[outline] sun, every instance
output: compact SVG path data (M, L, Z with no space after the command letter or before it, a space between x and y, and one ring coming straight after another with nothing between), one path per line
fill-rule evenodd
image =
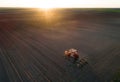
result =
M37 8L41 8L43 10L49 10L53 8L55 8L50 5L42 5Z
M69 2L71 1L67 0L68 1L64 0L34 0L36 1L32 0L29 0L29 4L26 4L27 2L26 3L24 2L22 3L25 3L21 5L25 5L27 7L40 8L44 10L54 9L53 8L55 9L56 8L64 8L65 6L65 8L71 5L70 4ZM24 0L26 1L28 0Z
M42 2L38 2L36 5L36 7L46 11L50 10L56 7L56 4L52 2L54 1L40 1Z

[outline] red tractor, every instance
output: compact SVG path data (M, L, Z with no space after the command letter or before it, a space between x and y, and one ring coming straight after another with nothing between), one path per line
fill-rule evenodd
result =
M81 65L81 67L86 64L88 64L87 60L84 58L80 58L79 55L78 50L73 48L72 48L68 50L65 50L64 55L65 59L69 60L70 61L75 64L78 64L76 65L80 67Z

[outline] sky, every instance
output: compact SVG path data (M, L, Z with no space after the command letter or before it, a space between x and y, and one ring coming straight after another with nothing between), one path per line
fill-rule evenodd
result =
M0 7L32 7L36 8L34 7L39 8L120 8L120 0L0 0Z

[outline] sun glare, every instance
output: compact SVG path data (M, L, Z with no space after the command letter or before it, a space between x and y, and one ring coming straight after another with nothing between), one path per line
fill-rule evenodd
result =
M42 8L46 10L46 9L53 8L81 8L82 6L82 8L86 7L84 8L88 7L86 8L95 7L103 7L101 8L108 7L114 7L119 8L120 6L120 0L4 0L0 2L0 6L3 7L27 7L32 8L30 7L35 8Z
M53 8L45 7L40 7L39 9L45 12L51 11Z
M47 11L53 8L54 7L52 7L49 5L44 5L39 7L37 7L43 10Z
M55 2L53 5L53 1L49 0L42 1L40 0L36 5L36 7L41 9L45 11L51 10L51 9L56 7L56 6Z

